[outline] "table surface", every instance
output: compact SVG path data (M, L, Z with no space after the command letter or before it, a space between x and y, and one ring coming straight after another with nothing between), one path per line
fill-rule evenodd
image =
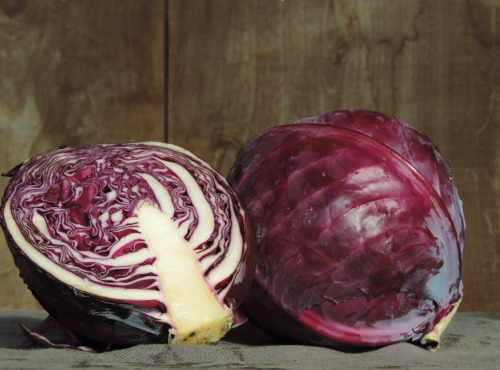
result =
M346 353L327 348L279 343L252 325L246 324L234 329L220 342L215 346L164 345L160 344L144 345L101 353L92 353L63 349L23 349L17 348L25 339L17 322L21 322L32 329L46 317L46 313L38 311L17 310L0 312L0 369L35 369L45 368L54 369L80 368L107 369L111 368L130 369L167 367L172 368L219 368L246 369L250 368L295 369L363 369L367 368L402 369L416 369L432 367L443 369L500 369L500 316L476 312L458 313L445 331L440 348L437 352L430 352L410 343L401 343L361 353Z

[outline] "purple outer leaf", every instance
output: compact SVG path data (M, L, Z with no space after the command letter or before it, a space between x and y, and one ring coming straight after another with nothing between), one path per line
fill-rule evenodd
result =
M95 352L96 348L81 344L87 340L76 335L75 334L59 324L52 316L48 316L39 327L34 330L30 329L20 322L19 325L28 340L19 346L22 348L29 348L33 346L37 346L47 348L72 349L87 352ZM99 348L99 353L111 349L107 344L106 348ZM99 343L92 343L94 346Z
M434 345L426 337L455 310L462 295L460 271L465 229L461 202L453 182L449 166L428 138L400 120L374 112L350 110L334 112L271 128L257 135L243 146L229 175L229 181L247 207L255 231L258 250L256 277L245 305L253 321L275 336L307 343L349 348L382 345L409 340Z

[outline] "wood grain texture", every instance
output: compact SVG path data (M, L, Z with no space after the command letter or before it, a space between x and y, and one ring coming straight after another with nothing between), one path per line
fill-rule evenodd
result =
M74 1L46 0L42 1L0 0L0 170L6 172L31 155L65 144L74 146L87 144L152 140L163 141L165 136L165 69L165 2L161 0L142 2L132 0L103 2L94 0ZM0 244L0 309L39 307L20 279L2 235ZM0 187L2 194L8 180L2 177Z
M467 225L466 253L463 264L465 295L461 311L500 312L498 288L500 281L500 177L500 2L491 0L411 0L401 1L379 0L314 0L302 1L262 0L242 1L210 0L205 2L169 0L169 19L169 139L197 153L224 174L228 171L241 144L258 132L271 126L337 109L352 108L372 109L399 117L427 134L441 150L453 168L455 180L464 203Z

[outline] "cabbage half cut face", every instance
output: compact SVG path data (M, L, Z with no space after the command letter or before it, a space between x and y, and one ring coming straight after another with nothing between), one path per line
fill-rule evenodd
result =
M216 343L233 325L236 309L244 297L252 276L254 259L251 228L237 197L222 177L204 162L184 149L163 143L142 143L96 145L77 148L63 147L43 153L28 160L9 173L12 178L3 197L1 213L1 223L10 248L24 280L45 309L64 326L80 335L99 341L121 344L133 344L145 342Z

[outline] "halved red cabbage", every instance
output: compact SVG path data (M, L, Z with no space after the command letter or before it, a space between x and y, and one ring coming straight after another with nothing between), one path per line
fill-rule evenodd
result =
M245 213L237 197L224 178L200 159L182 148L162 143L146 142L140 143L95 145L75 148L61 147L32 157L6 175L12 176L2 200L0 219L7 241L23 279L44 308L62 325L81 336L102 342L126 345L148 342L203 343L216 343L233 324L235 311L244 298L252 279L255 260L252 231Z
M453 182L450 168L439 151L428 138L401 120L372 111L344 110L324 114L268 129L258 134L243 146L227 178L246 206L255 231L258 248L256 276L245 305L251 319L271 334L284 339L342 348L372 347L409 340L437 349L441 333L457 308L462 296L460 274L465 228L461 202Z

